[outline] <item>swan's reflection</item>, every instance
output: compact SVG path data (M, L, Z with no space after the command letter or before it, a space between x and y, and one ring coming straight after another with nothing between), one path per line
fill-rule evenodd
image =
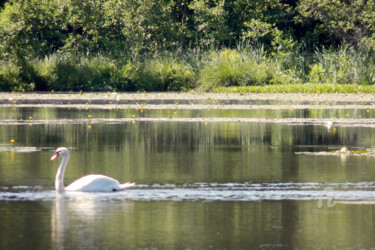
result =
M65 232L66 232L68 227L68 223L66 218L65 207L65 198L63 194L57 194L54 203L53 207L51 220L52 234L52 245L54 249L63 249L64 247Z
M113 202L113 197L106 195L91 193L72 192L70 193L56 194L56 197L54 201L51 220L52 228L51 238L54 249L63 249L67 248L67 244L79 245L89 249L95 249L95 239L98 237L103 237L103 235L96 235L96 226L111 220L108 218L124 215L124 208L126 212L134 203L125 200L121 201ZM120 208L121 209L116 211L116 208Z

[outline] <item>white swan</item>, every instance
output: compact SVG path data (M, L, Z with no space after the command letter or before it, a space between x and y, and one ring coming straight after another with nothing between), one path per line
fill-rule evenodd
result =
M64 173L69 159L69 151L66 147L61 147L56 150L55 154L51 158L51 160L55 160L60 156L62 156L62 160L59 168L56 175L55 184L56 191L59 193L63 193L65 191L95 192L109 192L120 191L135 185L135 183L127 183L121 184L116 180L107 176L101 175L95 175L93 174L85 176L75 181L65 188L63 184Z

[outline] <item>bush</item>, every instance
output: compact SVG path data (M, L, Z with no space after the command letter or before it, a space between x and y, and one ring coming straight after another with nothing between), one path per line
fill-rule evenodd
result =
M0 68L0 90L3 91L20 91L28 89L21 76L20 68L14 63L10 62L2 62Z
M48 87L50 90L63 91L77 91L81 90L90 91L126 90L130 90L131 88L129 80L125 74L129 74L125 67L118 66L115 62L104 56L86 57L82 57L78 59L68 57L56 56L52 56L43 60L35 61L33 64L37 73L39 80L47 82Z
M77 61L69 58L59 59L52 61L52 68L49 87L54 90L60 90L64 91L71 90L75 91L82 90L90 91L105 90L109 90L112 88L111 83L113 71L117 71L115 65L103 57L95 57L93 58L79 58Z
M180 91L184 90L191 89L195 74L191 66L182 62L178 62L176 58L166 55L158 59L154 59L146 60L141 71L139 73L139 83L138 88L141 89L157 91Z
M206 63L200 73L199 84L200 82L199 90L210 90L217 87L241 86L288 83L292 79L280 71L275 64L268 62L265 57L254 54L254 51L246 52L239 52L235 50L226 49L219 52L213 52L212 55L211 60Z

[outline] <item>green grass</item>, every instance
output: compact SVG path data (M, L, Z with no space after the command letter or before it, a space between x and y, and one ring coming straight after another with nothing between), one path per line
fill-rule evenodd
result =
M199 73L198 86L198 90L211 90L217 87L240 86L254 86L285 83L289 83L293 80L288 75L281 71L279 65L271 60L267 60L264 54L259 50L247 50L245 49L237 50L226 49L221 51L212 51L208 61L203 64L203 67Z
M268 54L261 48L255 48L247 45L234 49L212 50L205 51L199 50L181 50L174 53L166 51L159 54L151 55L120 57L111 57L111 55L84 55L73 57L55 54L42 59L25 60L24 64L10 61L0 61L0 91L99 91L115 90L120 91L136 91L140 90L155 91L187 91L191 90L204 91L229 92L280 93L374 93L375 77L375 54L357 51L352 48L344 47L337 49L325 49L312 54L303 54L297 51L277 54Z
M229 93L375 93L375 86L369 85L340 84L325 84L308 83L304 84L296 84L276 85L254 86L236 87L218 88L214 88L212 92Z
M139 74L139 88L149 91L184 91L191 89L195 77L195 73L191 65L188 64L181 60L179 60L171 55L164 55L159 58L155 59L149 59L145 61L141 67Z

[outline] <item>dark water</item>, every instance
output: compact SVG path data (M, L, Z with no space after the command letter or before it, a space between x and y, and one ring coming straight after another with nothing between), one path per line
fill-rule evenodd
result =
M188 122L142 122L117 124L105 122L88 127L88 122L76 124L59 123L35 125L0 125L0 249L312 249L351 249L370 248L375 246L375 157L365 156L316 156L294 154L298 152L334 151L346 146L351 149L370 148L375 144L375 128L352 127L296 126L266 123L248 123L222 122L218 123ZM89 173L101 173L115 178L122 182L133 181L137 183L136 187L125 192L105 194L92 194L74 193L56 197L54 189L54 178L59 163L49 161L55 147L66 146L72 151L65 177L66 184ZM0 119L45 119L85 118L90 114L104 118L115 117L111 111L54 109L3 108ZM265 114L270 118L278 117L282 113ZM158 111L157 117L164 116L168 111ZM127 117L132 111L124 111L123 117ZM321 114L322 118L333 114ZM340 111L345 113L358 111Z

